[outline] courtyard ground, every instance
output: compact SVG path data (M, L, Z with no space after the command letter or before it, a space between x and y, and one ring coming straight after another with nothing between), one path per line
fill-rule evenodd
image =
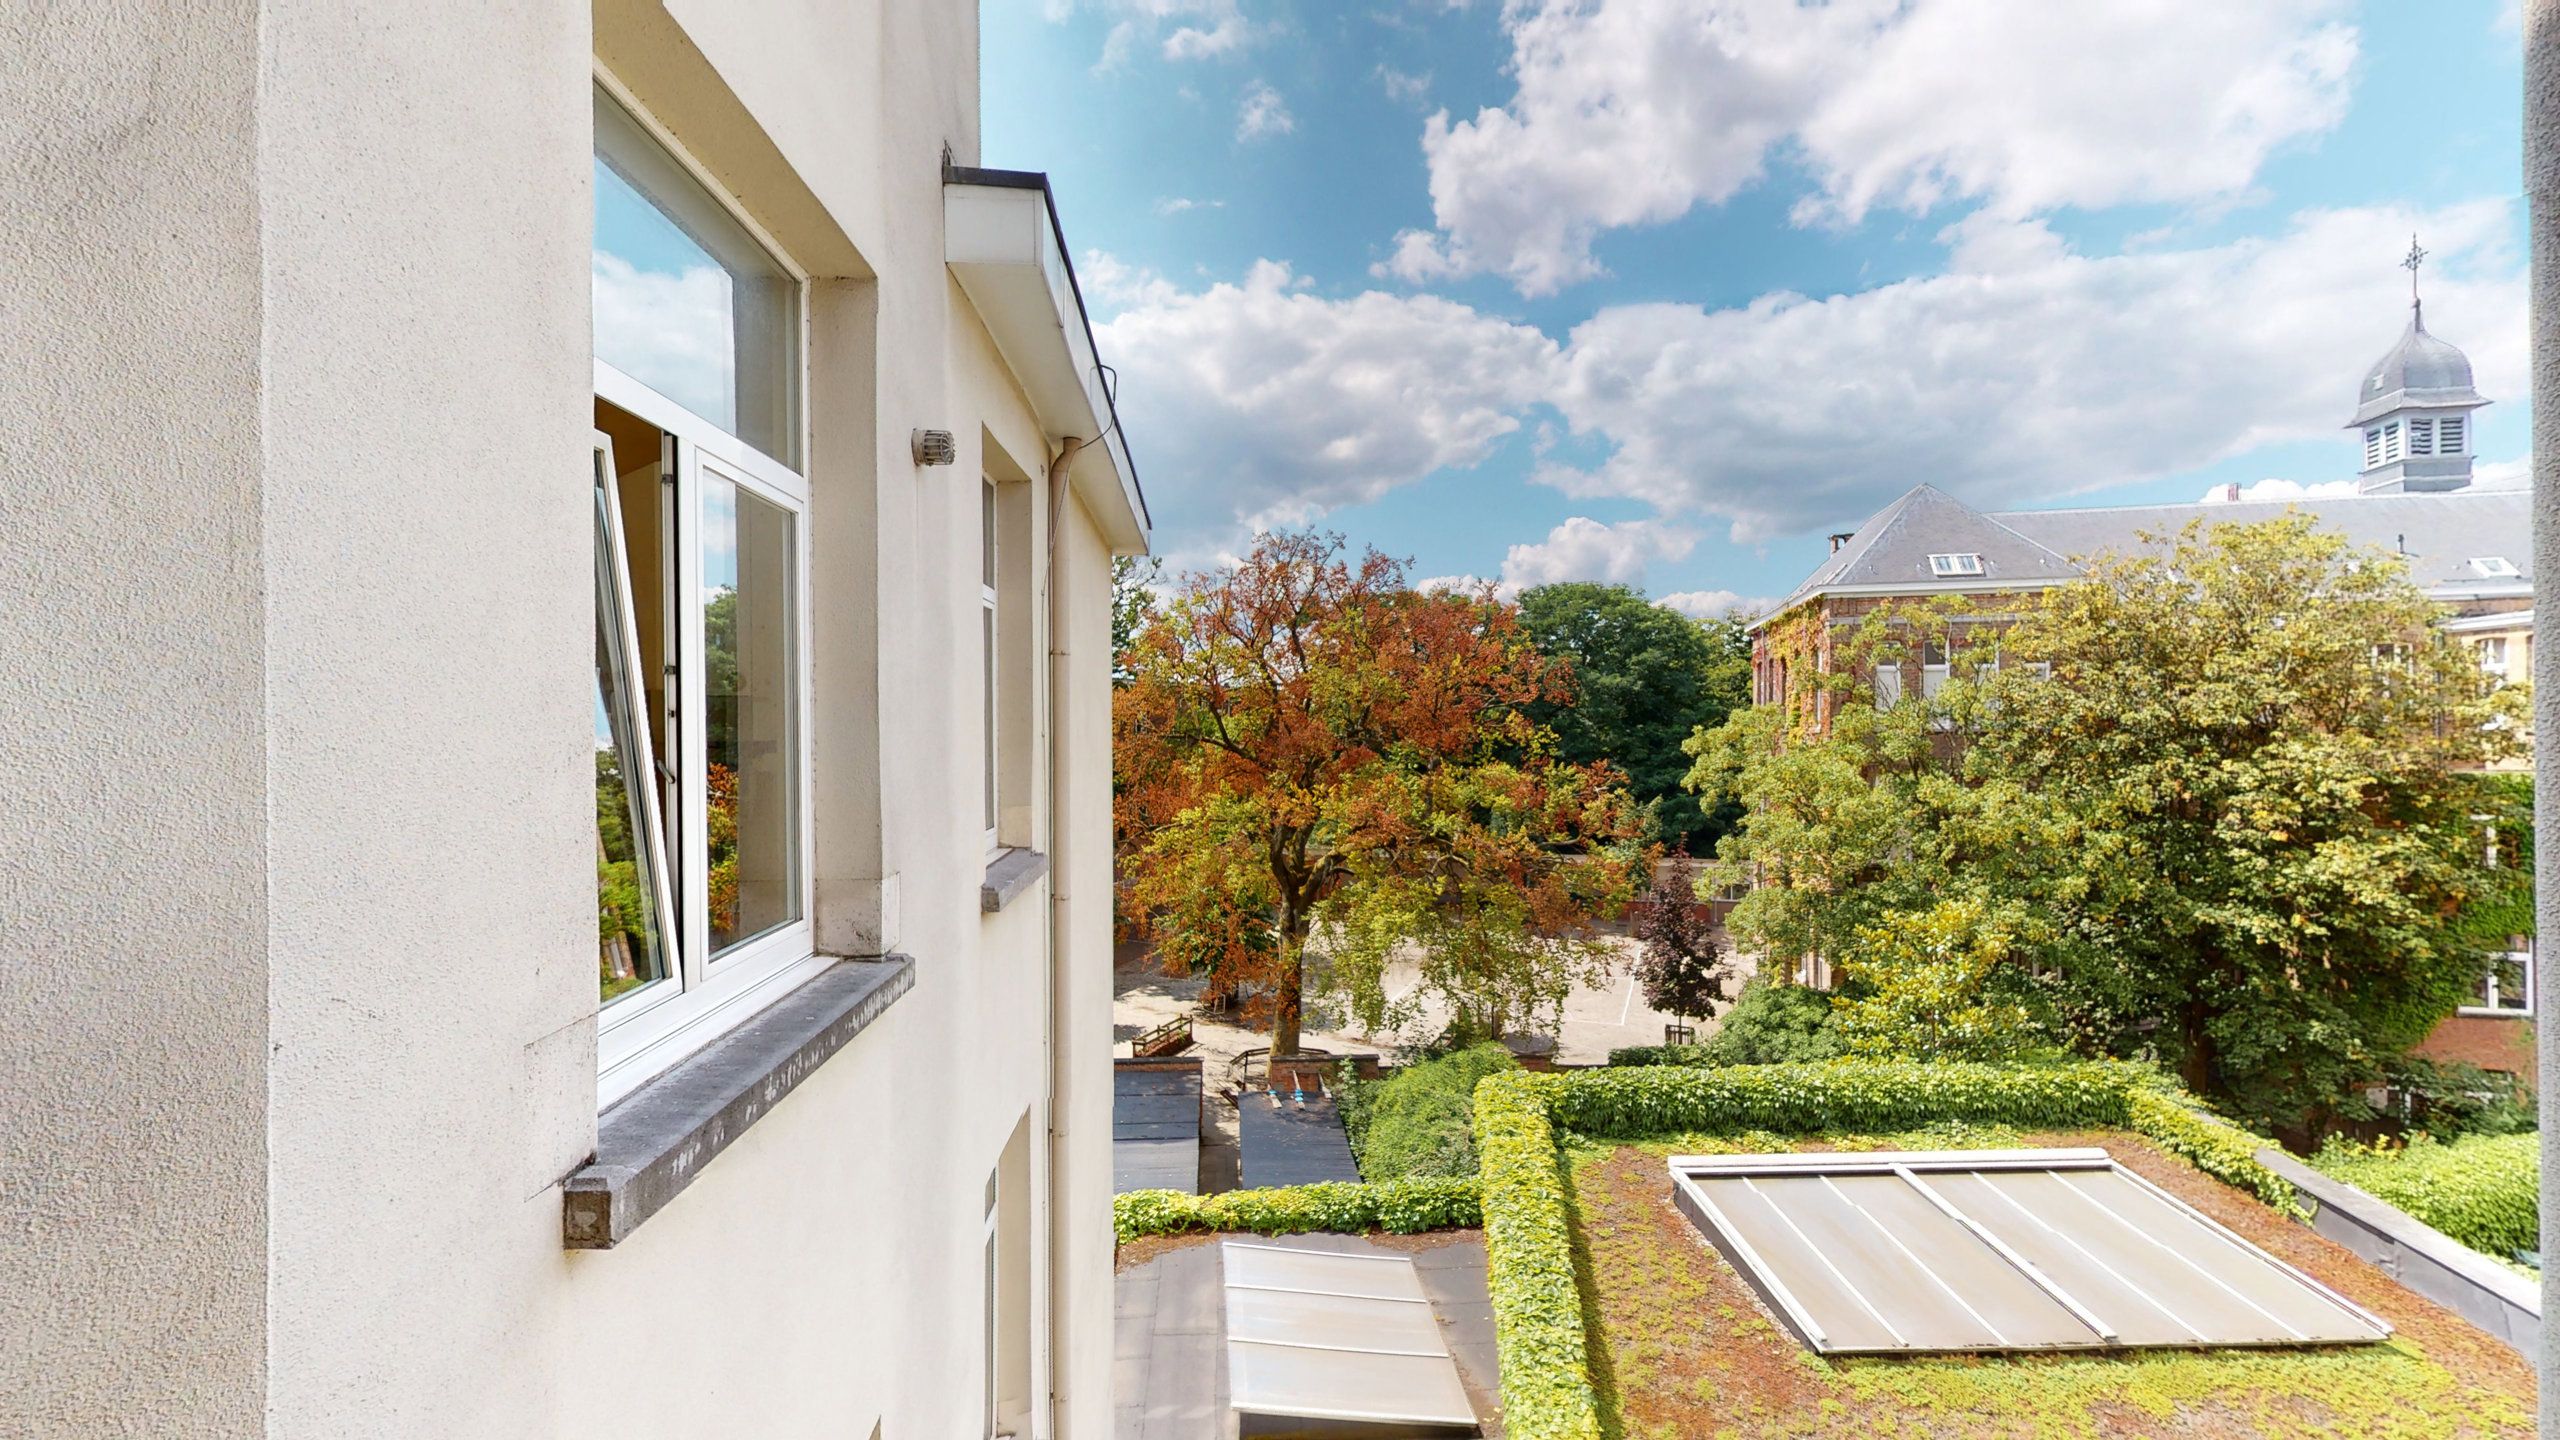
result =
M1126 1056L1133 1038L1166 1020L1192 1018L1194 1049L1203 1062L1201 1185L1205 1192L1235 1188L1238 1174L1237 1119L1224 1091L1237 1056L1268 1046L1268 1030L1244 1027L1231 1016L1201 1010L1202 981L1192 976L1169 976L1146 944L1124 941L1115 950L1114 1015L1115 1054ZM1631 938L1612 937L1609 977L1601 984L1577 989L1566 1001L1555 1059L1563 1065L1603 1065L1615 1047L1662 1044L1668 1017L1647 1007L1635 988L1632 972L1639 948ZM1304 1045L1341 1054L1370 1052L1393 1064L1400 1049L1425 1042L1447 1026L1446 1010L1429 1006L1418 1020L1400 1030L1373 1034L1337 1019L1311 1000L1304 1028ZM1405 964L1390 971L1390 994L1402 996L1414 988L1415 969ZM1743 956L1728 990L1738 990L1751 962ZM1693 1022L1701 1037L1713 1030L1712 1019Z
M2349 1440L2523 1440L2531 1435L2534 1377L2523 1357L2303 1227L2132 1135L2117 1132L2029 1135L1974 1125L1902 1137L1801 1142L1777 1136L1697 1138L1624 1146L1578 1145L1571 1162L1580 1269L1608 1435L1626 1440L1719 1440L1723 1437L1893 1436L1905 1440ZM2018 1357L1821 1358L1797 1343L1673 1204L1664 1159L1673 1153L1752 1153L1797 1148L1973 1148L2094 1145L2246 1238L2390 1321L2398 1332L2387 1344L2329 1349L2088 1352Z

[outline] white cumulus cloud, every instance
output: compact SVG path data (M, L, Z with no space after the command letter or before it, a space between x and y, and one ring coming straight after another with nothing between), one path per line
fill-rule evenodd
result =
M1243 93L1239 102L1237 139L1244 140L1294 132L1296 123L1282 96L1266 82L1254 81Z
M1669 516L1724 516L1740 542L1854 522L1909 485L1928 480L1979 504L2015 504L2192 470L2276 441L2337 437L2340 475L2356 463L2341 431L2364 368L2391 346L2407 315L2403 277L2388 264L2417 228L2440 259L2427 282L2429 329L2467 350L2486 395L2520 399L2525 377L2524 291L2509 207L2485 201L2419 215L2400 210L2308 212L2279 234L2204 248L2084 257L2032 222L1970 225L1958 251L2005 256L2006 268L1960 270L1821 300L1777 293L1732 310L1652 303L1605 309L1571 332L1557 404L1577 434L1614 443L1608 458L1582 470L1552 468L1538 478L1576 495L1639 498Z
M1098 291L1108 286L1124 307L1096 330L1101 355L1122 374L1119 406L1158 513L1171 527L1300 524L1336 507L1371 500L1438 469L1478 464L1557 383L1557 347L1539 331L1436 297L1370 292L1336 300L1311 292L1281 263L1261 261L1238 283L1219 283L1195 292L1089 254L1083 270Z
M2013 219L2063 206L2214 202L2243 194L2278 147L2335 126L2343 116L2358 42L2343 0L2265 0L2196 6L2191 0L2077 0L2068 4L1974 0L1513 0L1503 15L1513 46L1514 97L1465 119L1436 113L1424 130L1436 229L1402 234L1379 272L1417 282L1491 271L1533 296L1600 273L1590 247L1604 230L1668 221L1758 182L1776 153L1798 160L1817 187L1796 209L1800 222L1854 221L1876 206L1923 212L1945 201L1974 201Z
M1610 524L1577 515L1554 527L1543 541L1509 546L1501 572L1501 582L1511 590L1567 581L1594 581L1642 587L1649 564L1656 559L1675 560L1685 557L1697 542L1695 533L1657 520L1636 520Z
M1730 589L1712 589L1670 593L1659 598L1655 604L1695 619L1717 619L1738 615L1745 618L1756 618L1775 609L1778 597L1746 596Z

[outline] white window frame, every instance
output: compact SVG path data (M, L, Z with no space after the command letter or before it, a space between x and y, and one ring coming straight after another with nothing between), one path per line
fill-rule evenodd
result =
M2501 1005L2497 966L2493 964L2486 970L2477 993L2485 1003L2459 1006L2457 1013L2468 1016L2515 1019L2531 1019L2535 1013L2534 991L2535 977L2532 937L2518 937L2524 941L2522 948L2505 952L2503 958L2516 964L2520 972L2523 1003L2520 1007Z
M2510 653L2509 637L2504 635L2491 635L2477 638L2474 643L2483 672L2503 682L2509 675Z
M990 857L1003 848L1000 844L1003 697L1001 693L1002 621L998 583L1002 575L1000 495L994 479L981 475L980 635L983 654L980 668L985 694L981 697L984 849Z
M1983 575L1985 571L1984 563L1979 553L1963 552L1962 553L1930 554L1929 561L1933 576L1939 578Z
M672 509L674 637L678 670L675 763L683 798L666 842L675 891L677 975L630 992L598 1010L598 1104L608 1108L651 1077L695 1052L832 962L814 952L814 827L811 802L811 488L802 474L600 358L593 361L594 395L669 435L674 484L661 489ZM708 847L701 552L704 478L714 476L793 515L795 753L798 918L710 955L707 867L696 861ZM599 68L594 79L756 240L796 287L789 383L795 387L793 450L809 454L806 356L809 352L808 275L611 75Z
M2484 578L2514 578L2520 576L2520 570L2510 558L2503 556L2470 557L2468 563L2475 573Z

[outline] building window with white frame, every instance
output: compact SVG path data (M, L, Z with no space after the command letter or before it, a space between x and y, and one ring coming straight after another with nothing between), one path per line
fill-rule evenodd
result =
M2502 635L2480 637L2475 643L2482 671L2501 684L2509 677L2509 638Z
M2461 1014L2523 1018L2533 1015L2533 957L2531 936L2514 936L2510 942L2513 948L2492 957L2467 1004L2461 1006Z
M796 467L800 451L802 278L637 114L600 83L595 92L595 228L591 270L595 318L598 665L597 699L600 955L599 1090L607 1104L815 969L808 918L806 769L807 482Z
M1001 667L999 649L1000 629L998 489L992 480L981 479L981 563L980 596L983 697L982 721L983 819L986 849L991 853L999 848L1001 736L999 692Z

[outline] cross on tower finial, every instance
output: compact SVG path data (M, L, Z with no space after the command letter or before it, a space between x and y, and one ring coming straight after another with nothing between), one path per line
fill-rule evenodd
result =
M2410 250L2401 262L2401 266L2410 271L2413 308L2418 302L2418 271L2429 254L2419 246L2417 235L2413 232Z

